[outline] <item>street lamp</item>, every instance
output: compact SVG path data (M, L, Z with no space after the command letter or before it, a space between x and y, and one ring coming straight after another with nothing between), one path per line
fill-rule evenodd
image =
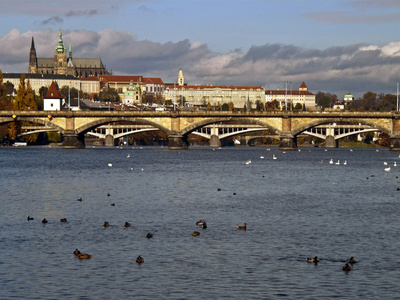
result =
M287 112L287 87L288 81L286 81L285 96L285 109Z

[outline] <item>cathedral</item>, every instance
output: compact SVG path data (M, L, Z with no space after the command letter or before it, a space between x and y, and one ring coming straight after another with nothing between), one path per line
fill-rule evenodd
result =
M32 38L29 61L29 68L28 73L33 74L37 74L70 75L81 78L82 77L86 77L104 75L112 75L112 72L107 70L100 59L84 58L73 58L72 55L71 45L69 45L68 57L66 49L63 44L62 33L60 32L58 44L55 50L54 58L37 58L33 36Z

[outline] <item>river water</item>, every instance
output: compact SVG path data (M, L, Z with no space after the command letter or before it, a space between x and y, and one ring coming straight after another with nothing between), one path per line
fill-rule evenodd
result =
M302 148L298 151L284 153L276 148L192 148L187 151L171 151L161 147L92 148L73 150L46 147L0 148L1 181L0 226L0 299L311 299L332 298L389 299L400 298L400 223L398 218L400 206L400 154L384 149L340 149ZM352 256L358 261L350 272L341 271L346 259ZM75 248L92 255L91 260L80 260L73 255ZM206 219L208 229L202 229L195 224L200 219ZM306 258L316 256L321 260L317 265L307 262ZM134 261L139 254L145 262L139 265ZM246 222L247 231L235 229ZM200 231L200 236L191 236L194 230ZM108 228L102 227L105 220L111 224ZM131 227L124 228L125 221L131 222ZM153 233L153 238L146 239L147 232ZM41 222L44 217L49 221L46 225ZM35 218L27 222L27 215ZM59 222L65 216L67 223ZM383 170L390 165L390 172Z

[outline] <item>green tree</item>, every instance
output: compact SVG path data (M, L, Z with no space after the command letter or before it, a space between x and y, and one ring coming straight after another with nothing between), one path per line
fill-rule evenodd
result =
M221 106L222 111L229 111L229 105L226 103L222 104L222 108Z
M112 102L120 102L120 98L117 91L113 88L109 88L108 90L100 92L99 96L99 100L101 101Z

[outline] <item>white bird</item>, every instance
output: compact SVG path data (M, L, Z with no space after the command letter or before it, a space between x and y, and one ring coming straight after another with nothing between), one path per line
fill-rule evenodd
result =
M389 172L391 169L392 168L388 167L384 169L384 170Z
M376 152L379 152L378 148L377 150L376 148Z
M325 151L328 151L326 148Z
M112 163L108 163L108 166L111 167L113 166Z
M344 160L343 165L347 165L347 160Z
M350 149L350 152L354 151L352 150L354 149Z
M127 158L130 158L130 154L129 155L128 153Z
M334 164L339 165L340 165L340 160L339 160Z
M246 161L246 164L251 164L251 160L250 159Z
M277 158L273 153L272 159L276 160Z
M260 156L260 159L264 159L264 156Z
M397 163L395 161L394 163L394 167L397 167Z
M387 162L383 162L384 165L387 165Z
M333 164L333 159L331 158L329 162L331 164Z

